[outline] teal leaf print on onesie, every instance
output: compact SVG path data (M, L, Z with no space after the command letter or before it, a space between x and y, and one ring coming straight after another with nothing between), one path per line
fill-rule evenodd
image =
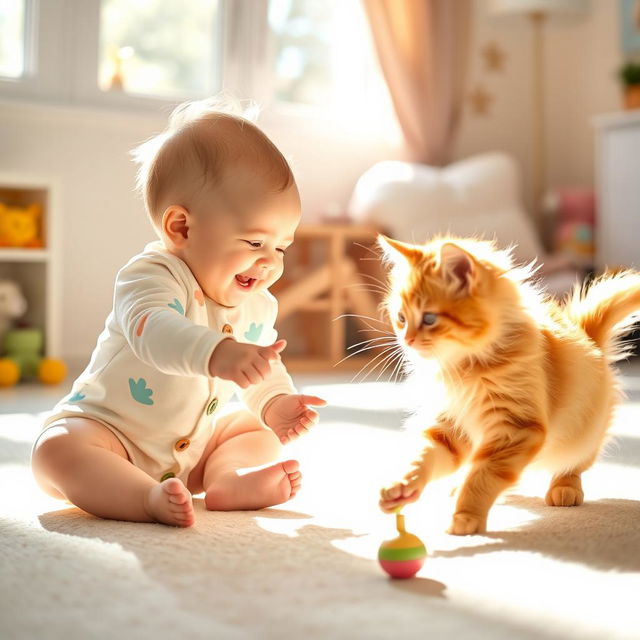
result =
M150 396L153 394L153 390L147 387L146 380L141 378L136 381L132 378L129 378L129 386L132 397L138 402L145 405L153 405L154 403Z
M179 313L184 316L184 309L180 302L177 298L174 298L174 300L172 303L168 303L169 307L174 309Z
M68 402L74 403L75 402L79 402L83 400L86 396L81 393L79 391L75 393L69 398Z
M246 339L253 342L257 342L262 332L263 328L263 324L257 325L252 322L248 331L245 332L244 335Z

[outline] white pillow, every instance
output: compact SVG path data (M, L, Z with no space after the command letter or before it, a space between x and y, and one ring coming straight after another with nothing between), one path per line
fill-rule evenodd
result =
M357 182L349 207L350 214L357 222L370 222L386 230L396 239L419 243L436 234L449 233L465 236L476 235L496 239L501 247L517 244L514 254L518 260L528 261L543 256L544 252L532 222L520 204L520 183L517 165L509 155L498 151L474 156L443 168L397 161L380 162L364 173Z

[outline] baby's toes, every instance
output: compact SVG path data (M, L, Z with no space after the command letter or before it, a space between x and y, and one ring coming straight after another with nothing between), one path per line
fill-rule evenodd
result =
M184 493L178 494L169 494L168 498L171 503L177 505L183 505L189 501L189 497Z

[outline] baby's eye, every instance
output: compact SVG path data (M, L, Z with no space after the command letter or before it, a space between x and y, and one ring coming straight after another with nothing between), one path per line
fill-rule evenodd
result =
M276 250L284 255L286 253L285 249L281 248L277 248Z
M245 240L248 244L254 248L261 248L263 245L264 244L260 241L255 241Z
M422 323L423 325L428 326L433 326L437 321L438 317L436 313L428 312L427 312L423 314Z

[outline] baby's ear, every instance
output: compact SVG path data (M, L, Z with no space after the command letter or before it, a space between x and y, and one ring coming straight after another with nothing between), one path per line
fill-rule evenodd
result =
M453 285L457 293L465 294L470 292L477 275L477 266L472 256L459 246L453 243L447 242L440 248L438 268L443 275L446 282Z
M418 247L389 238L379 233L377 241L383 252L385 259L394 264L396 264L407 261L410 264L415 264L423 254Z

